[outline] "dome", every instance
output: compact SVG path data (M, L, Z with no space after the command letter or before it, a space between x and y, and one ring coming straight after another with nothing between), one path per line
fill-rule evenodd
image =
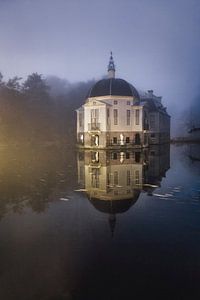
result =
M134 194L132 198L128 199L116 200L103 200L96 198L91 198L88 196L89 201L90 201L97 210L102 212L105 213L112 214L123 213L127 211L133 204L135 204L139 197L140 193L140 191L138 190L134 190Z
M114 96L130 96L139 99L139 94L135 88L130 84L126 81L122 79L118 78L109 78L107 79L103 79L95 83L91 89L90 90L87 97L109 96L111 95Z

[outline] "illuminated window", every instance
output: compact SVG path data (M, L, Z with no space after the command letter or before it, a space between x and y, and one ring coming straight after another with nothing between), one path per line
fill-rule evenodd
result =
M94 163L98 163L99 161L99 152L93 151L91 153L91 162Z
M82 134L78 137L80 138L80 141L83 145L84 141L84 135Z

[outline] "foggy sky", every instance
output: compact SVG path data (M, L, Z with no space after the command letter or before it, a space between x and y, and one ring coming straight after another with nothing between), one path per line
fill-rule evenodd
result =
M190 102L199 95L200 69L200 0L126 0L122 1L116 0L34 0L0 0L0 70L6 78L16 75L24 77L33 72L37 72L45 75L56 75L72 82L83 81L93 78L98 79L105 75L107 67L110 49L112 50L116 67L116 76L128 80L137 88L142 90L153 89L157 95L163 96L163 103L168 107L168 111L173 115L175 111L182 111L188 107Z

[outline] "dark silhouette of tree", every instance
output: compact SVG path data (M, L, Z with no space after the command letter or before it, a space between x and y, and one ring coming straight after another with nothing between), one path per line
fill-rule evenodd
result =
M4 84L3 80L3 76L1 72L0 73L0 87L1 89Z
M16 76L11 79L9 79L6 85L7 89L9 89L15 91L21 91L21 85L19 81L23 78L19 77Z
M0 72L0 108L1 112L0 121L1 130L0 133L0 142L19 144L22 142L35 143L42 143L48 141L57 142L59 141L71 143L75 142L76 130L76 114L75 110L83 103L90 87L94 84L93 80L86 82L82 82L74 84L69 83L66 79L61 79L52 75L46 79L40 74L32 72L22 84L20 77L16 76L10 79L6 83L3 79L3 76Z
M41 74L36 73L32 73L32 74L28 76L27 80L25 81L23 85L23 89L26 95L27 95L33 100L40 100L42 96L43 97L48 98L49 96L49 92L48 94L49 88L49 87L46 83Z

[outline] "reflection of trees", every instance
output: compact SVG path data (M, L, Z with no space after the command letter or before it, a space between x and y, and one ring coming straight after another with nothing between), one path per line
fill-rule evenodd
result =
M10 150L8 149L1 150L0 162L1 166L0 173L0 217L2 217L9 212L12 211L19 213L23 212L25 207L31 207L36 212L43 212L48 207L48 203L57 197L61 191L65 191L74 181L74 168L70 168L70 164L73 164L73 155L69 148L48 146L50 147L38 147L37 149L23 148Z

